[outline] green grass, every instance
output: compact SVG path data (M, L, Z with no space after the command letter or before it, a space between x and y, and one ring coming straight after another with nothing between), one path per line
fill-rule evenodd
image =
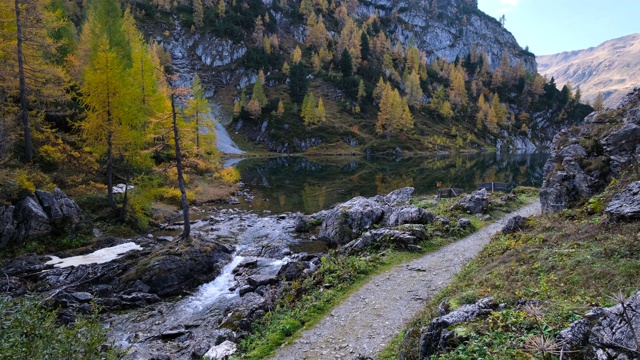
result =
M477 217L470 217L474 228L463 231L455 228L455 221L459 218L468 216L452 209L452 205L459 199L444 199L437 202L429 201L434 198L422 197L413 200L414 204L421 206L437 215L448 217L453 225L433 224L428 226L427 232L433 235L430 239L420 242L422 252L409 252L387 247L366 249L363 253L355 256L345 256L333 251L329 257L323 259L318 270L309 277L302 280L292 282L285 292L284 298L277 304L276 309L270 312L261 320L253 324L254 333L240 343L240 356L244 359L261 359L269 356L283 344L290 342L298 336L302 330L313 327L337 305L367 282L373 276L389 270L395 266L422 256L467 235L476 229L483 227L493 220L484 221ZM492 210L493 217L515 209L530 201L537 189L519 187L515 197ZM498 198L503 194L495 193L491 197Z
M535 218L531 229L516 234L495 236L489 245L457 275L452 283L427 304L425 310L380 354L379 359L396 359L401 352L408 359L418 359L420 329L427 326L437 315L438 304L445 300L449 301L452 309L488 296L493 296L496 303L506 303L508 308L492 313L488 318L450 328L461 335L459 343L448 353L432 358L439 359L480 359L554 358L551 354L540 351L539 340L552 341L559 332L594 307L614 305L610 296L620 290L627 295L637 290L640 267L640 224L608 221L602 210L613 194L620 191L627 182L614 182L606 192L594 198L581 207ZM540 309L531 312L515 305L524 300L538 300Z

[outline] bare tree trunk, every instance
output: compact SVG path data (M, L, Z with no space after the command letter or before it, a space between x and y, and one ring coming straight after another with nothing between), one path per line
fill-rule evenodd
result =
M196 149L199 150L200 148L200 140L199 133L200 129L199 122L199 110L197 105L196 108L195 117L196 123L196 127L195 125L196 131Z
M189 206L188 208L187 196L184 181L182 165L182 159L179 141L179 136L177 122L177 118L175 106L175 95L171 93L171 102L173 127L175 146L176 164L178 176L178 183L181 194L181 203L183 214L184 227L181 235L181 239L185 240L189 239L190 235Z
M107 155L106 174L107 178L108 198L108 204L114 211L116 208L113 191L113 154L112 150L113 144L112 135L113 137L112 124L113 122L111 113L110 104L110 98L108 94L107 101L107 121L108 125L107 136Z
M20 114L22 121L25 139L25 150L24 163L31 163L33 159L33 148L28 116L28 110L27 93L24 66L22 43L22 27L19 0L15 0L15 10L17 30L17 52L19 76L20 102Z

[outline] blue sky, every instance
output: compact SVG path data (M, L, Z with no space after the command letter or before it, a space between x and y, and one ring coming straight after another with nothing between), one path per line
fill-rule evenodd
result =
M545 55L566 51L583 49L596 46L605 41L627 35L640 32L640 0L478 0L479 9L491 16L497 18L504 14L506 18L505 28L511 32L522 47L528 46L535 55Z

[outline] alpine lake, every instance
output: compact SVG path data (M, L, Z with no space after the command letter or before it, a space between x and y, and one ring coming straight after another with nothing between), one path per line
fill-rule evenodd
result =
M511 189L517 186L541 186L543 179L543 167L549 155L545 153L522 154L475 153L471 154L445 154L426 157L401 157L397 158L371 157L326 156L318 157L289 156L262 158L233 158L228 160L224 166L233 166L239 170L244 187L250 193L251 197L238 197L236 207L248 210L266 211L275 213L292 212L313 213L358 196L368 197L387 193L402 187L410 186L415 188L415 195L437 195L439 188L459 188L468 193L477 189L477 184L483 182L499 182L508 184Z

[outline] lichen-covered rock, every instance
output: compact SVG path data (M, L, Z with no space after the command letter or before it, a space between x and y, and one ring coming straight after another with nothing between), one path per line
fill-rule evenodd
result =
M566 329L560 332L557 338L557 342L562 345L564 353L571 359L592 359L605 360L612 359L625 360L638 359L637 343L639 335L637 331L640 327L640 293L635 294L621 303L609 308L596 308L585 315L584 318L573 323Z
M637 181L627 186L625 190L620 193L615 195L604 211L615 218L622 219L640 219L640 181Z

